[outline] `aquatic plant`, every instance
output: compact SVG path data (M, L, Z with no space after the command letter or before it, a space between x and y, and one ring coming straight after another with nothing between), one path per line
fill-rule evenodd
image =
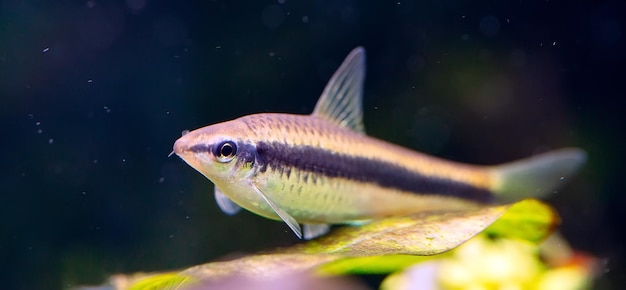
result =
M359 226L338 228L327 236L290 247L246 256L232 260L209 263L171 272L112 276L104 289L126 290L153 289L211 289L216 287L230 289L254 285L256 289L268 288L285 283L300 289L305 285L324 285L327 290L337 283L358 287L347 282L328 278L351 274L391 274L381 285L382 290L413 289L409 285L419 285L421 289L552 289L556 284L561 289L585 289L589 287L593 271L593 259L572 253L565 241L554 237L550 238L559 222L559 217L552 207L538 200L528 199L513 204L483 207L478 209L450 212L433 213L383 219Z

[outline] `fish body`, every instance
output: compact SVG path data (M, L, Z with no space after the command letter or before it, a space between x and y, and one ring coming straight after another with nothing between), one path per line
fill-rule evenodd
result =
M361 99L365 68L365 54L362 48L354 49L331 79L311 115L278 114L274 113L255 114L208 126L189 132L175 142L173 152L215 184L215 198L221 209L230 214L236 213L241 207L267 218L284 221L301 238L303 234L299 224L304 224L304 238L312 238L326 232L329 224L354 223L391 216L399 216L423 212L460 210L500 201L515 200L530 196L540 196L550 192L585 162L585 152L579 149L568 148L550 152L523 160L497 166L470 165L441 159L401 147L366 135L362 121Z

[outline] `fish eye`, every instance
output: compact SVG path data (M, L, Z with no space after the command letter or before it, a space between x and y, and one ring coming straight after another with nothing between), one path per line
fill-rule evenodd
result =
M231 141L224 141L214 148L213 153L219 162L225 163L231 161L235 156L237 152L237 146L235 142Z

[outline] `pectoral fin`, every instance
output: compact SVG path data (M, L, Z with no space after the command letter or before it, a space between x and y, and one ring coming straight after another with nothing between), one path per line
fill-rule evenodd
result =
M330 225L328 224L303 224L304 238L304 239L309 240L323 235L327 233L330 229Z
M298 223L293 217L283 210L276 204L266 195L260 190L254 184L250 182L249 184L252 188L272 209L289 227L296 235L298 238L302 239L303 236L301 227Z
M228 198L216 185L215 188L214 194L216 202L218 206L222 211L228 215L234 215L238 213L241 209L241 207Z

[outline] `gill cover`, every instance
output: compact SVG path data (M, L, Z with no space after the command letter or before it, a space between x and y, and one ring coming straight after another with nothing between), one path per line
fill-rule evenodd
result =
M299 238L303 237L302 229L296 220L273 201L269 196L262 192L254 182L254 177L263 164L255 145L243 143L238 144L232 141L224 141L214 147L213 153L217 161L224 163L236 162L232 168L228 179L232 182L237 182L243 179L249 188L263 199L269 206L289 227ZM220 209L225 213L229 215L233 215L239 212L242 208L229 198L215 185L215 199Z

